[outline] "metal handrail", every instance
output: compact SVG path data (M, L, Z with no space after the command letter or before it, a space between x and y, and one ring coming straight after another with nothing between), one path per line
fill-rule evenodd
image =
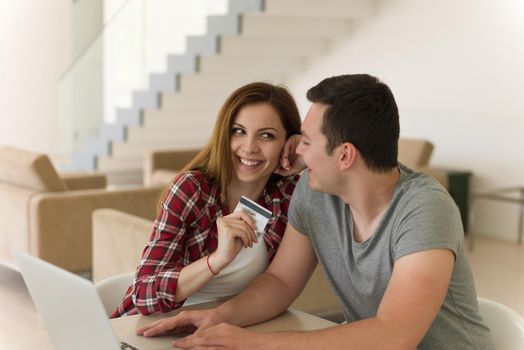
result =
M524 187L516 186L517 187L512 187L497 189L487 192L480 192L473 195L475 198L496 200L509 203L515 203L520 205L520 211L519 216L517 233L518 237L518 243L522 244L523 239L524 217ZM510 193L512 192L518 192L519 197L512 197L505 195L500 194L502 193Z

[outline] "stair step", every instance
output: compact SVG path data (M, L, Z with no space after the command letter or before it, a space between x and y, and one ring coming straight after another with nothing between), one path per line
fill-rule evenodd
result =
M219 112L217 110L204 112L205 111L198 111L188 110L184 111L180 110L177 111L160 109L161 110L153 110L144 112L142 128L197 128L202 129L204 128L209 129L213 127L215 122L216 116ZM135 128L128 128L128 138Z
M248 74L242 75L231 75L217 74L213 75L209 74L195 75L182 75L180 78L180 87L182 93L193 94L210 94L217 91L221 91L225 92L229 95L238 88L248 83L258 81L263 81L275 84L285 84L288 79L285 74L278 75L274 75L269 80L267 75L254 71ZM216 115L218 112L218 108L213 114Z
M337 18L360 18L369 16L373 13L375 5L375 1L365 0L325 0L321 1L315 0L265 0L265 8L264 13L272 15L288 15L308 17Z
M285 38L265 37L235 36L222 36L219 47L220 55L225 55L229 57L244 56L262 58L277 58L280 60L288 58L318 56L326 52L329 47L330 41L323 38L309 38L283 37Z
M183 91L177 92L165 92L161 94L161 109L164 110L200 110L204 108L211 111L218 111L227 97L230 93L230 91L225 91L219 90L212 94L207 93L192 94L184 93Z
M154 150L184 149L201 148L208 141L208 136L204 133L202 137L202 132L196 132L191 135L185 133L177 136L169 135L166 139L164 134L162 138L158 137L156 139L149 141L137 141L122 143L115 143L112 147L112 156L117 157L126 156L124 157L133 156L144 156L145 153Z
M182 140L190 142L189 138L196 138L201 141L203 138L208 139L212 131L213 125L208 123L207 125L189 127L181 124L175 125L156 127L128 128L128 136L126 144L131 143L143 143L152 144L164 140L168 142L172 139ZM115 150L113 147L113 154L115 154Z
M262 75L267 75L270 80L273 75L280 75L284 74L291 75L298 73L306 68L307 60L302 58L256 57L238 57L222 55L214 55L210 56L203 56L200 58L199 71L202 74L209 74L213 75L222 74L246 74L255 71Z
M248 13L242 17L241 27L242 37L257 37L290 38L337 38L346 36L350 33L351 27L351 21L345 18L333 18L311 17L307 18L292 16L284 16L272 15L264 13Z

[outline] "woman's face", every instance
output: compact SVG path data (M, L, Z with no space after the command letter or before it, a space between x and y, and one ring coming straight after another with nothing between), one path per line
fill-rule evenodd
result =
M280 156L286 141L286 132L279 116L273 107L266 103L258 103L245 106L241 108L232 124L231 137L230 143L234 173L233 176L240 182L256 184L262 182L266 183L271 173L279 166Z

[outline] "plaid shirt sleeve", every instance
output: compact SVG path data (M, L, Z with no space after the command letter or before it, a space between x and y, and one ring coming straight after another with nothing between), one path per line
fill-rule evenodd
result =
M186 246L189 242L188 232L188 226L199 217L201 206L199 202L201 194L201 185L198 179L190 173L184 173L172 185L155 222L150 240L143 253L142 258L138 267L133 285L128 290L121 305L113 312L112 317L117 317L132 314L139 312L146 315L156 312L168 312L180 307L184 301L176 302L175 298L179 274L182 268L202 256L203 242L187 250L190 256L186 256Z

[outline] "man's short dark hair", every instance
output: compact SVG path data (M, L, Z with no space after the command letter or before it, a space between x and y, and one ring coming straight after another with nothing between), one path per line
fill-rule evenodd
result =
M337 76L325 79L315 86L309 89L306 96L312 103L320 103L328 105L323 119L322 132L327 138L327 153L331 154L336 147L345 142L350 142L359 150L366 165L372 170L382 172L397 166L398 146L398 140L400 131L398 109L393 95L388 86L381 82L378 78L365 74L355 74Z

